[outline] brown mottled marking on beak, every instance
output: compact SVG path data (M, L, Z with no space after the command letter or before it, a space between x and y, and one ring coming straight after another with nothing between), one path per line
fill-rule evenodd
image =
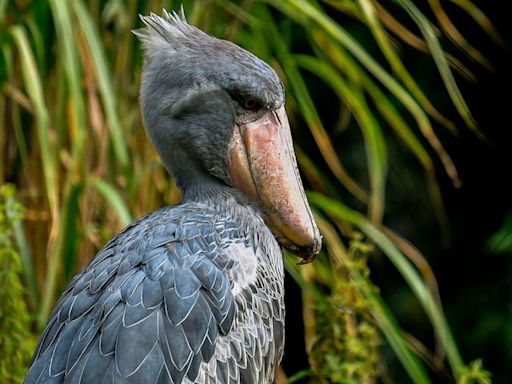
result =
M278 111L267 111L254 121L241 124L236 126L231 144L230 153L231 164L230 171L233 185L260 201L267 213L266 221L281 245L302 258L300 264L310 263L319 252L321 247L321 238L306 197L299 175L287 116L283 105Z

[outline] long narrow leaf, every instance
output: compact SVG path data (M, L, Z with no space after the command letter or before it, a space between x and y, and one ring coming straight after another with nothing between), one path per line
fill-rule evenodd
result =
M439 0L428 0L431 8L441 28L449 39L470 58L476 61L481 65L489 70L493 70L493 66L489 61L482 53L469 43L454 25L446 13Z
M94 188L103 195L106 201L112 208L117 215L119 221L122 226L126 226L131 222L132 218L120 194L116 190L115 188L110 185L106 182L96 178L90 176L87 183L89 186Z
M385 183L387 171L387 157L385 143L381 130L376 120L364 101L364 97L347 84L339 74L332 68L313 57L304 55L296 56L296 60L298 64L321 78L335 90L339 98L345 100L353 112L355 117L358 121L364 137L369 174L372 190L369 202L369 217L372 222L377 223L381 221L383 213L383 209L385 201Z
M437 121L448 128L453 132L456 132L456 127L452 122L436 110L407 70L404 64L393 48L385 32L376 15L376 11L371 0L359 0L360 6L366 18L368 26L380 48L394 72L403 82L407 88L425 110L428 113Z
M364 216L325 196L315 193L309 193L308 197L310 201L330 215L337 219L344 220L356 226L378 245L380 249L384 252L399 271L423 307L447 353L447 357L455 377L458 377L466 368L461 358L455 342L445 318L435 299L431 294L429 289L408 260L379 229L368 221Z
M405 89L371 57L352 36L339 25L334 22L331 18L320 12L308 3L295 0L284 0L281 2L271 4L286 13L292 18L303 24L307 28L311 27L311 22L323 30L336 41L343 45L352 55L360 61L362 65L380 81L407 109L415 119L422 133L427 139L438 154L455 186L459 186L460 183L456 169L433 130L430 122L424 111Z
M388 342L414 383L429 383L431 382L424 368L417 357L409 349L401 333L400 328L393 316L392 313L381 298L374 294L366 298L370 301L376 321L386 338Z
M57 282L57 277L62 258L62 254L65 248L64 227L69 219L67 213L71 204L70 198L73 188L73 184L81 173L80 171L84 150L86 134L84 112L84 104L81 92L78 56L73 38L73 29L68 7L68 3L55 0L51 0L50 6L56 27L57 38L62 54L64 70L70 93L69 99L71 111L69 126L73 134L72 141L70 169L64 182L62 204L62 214L53 218L48 247L48 263L46 275L46 283L44 287L41 308L38 318L38 325L42 328L45 324L55 298L54 296Z
M22 127L20 113L20 109L15 100L10 109L11 119L18 152L20 156L21 161L25 163L28 158L28 150ZM8 90L16 83L15 78L16 75L14 71L13 54L11 47L7 45L4 45L0 47L2 55L5 74L7 83L6 90ZM7 117L7 106L6 100L4 97L2 108L4 108L3 113L6 119ZM7 164L1 163L0 168L3 168L1 174L4 175L6 170ZM0 140L7 140L7 134L5 134ZM3 142L3 149L6 150L5 142ZM3 158L5 159L6 154L2 154ZM32 108L29 109L33 112Z
M41 78L28 42L26 31L23 27L16 25L11 28L11 33L18 47L22 66L21 67L25 86L29 97L33 106L35 116L43 170L47 192L48 202L53 215L56 216L58 201L58 196L57 191L54 152L51 147L49 140L48 130L49 130L47 106L45 104L45 98L43 94Z
M427 44L422 39L407 28L401 23L385 8L374 0L373 3L377 11L379 19L382 23L389 30L399 39L408 45L418 50L428 53L429 51ZM459 59L445 51L443 53L451 66L469 81L476 82L476 77Z
M396 0L402 6L417 25L425 39L426 42L430 49L433 58L437 66L446 88L457 110L469 128L480 137L483 137L461 93L456 83L442 50L439 42L428 19L424 16L412 2L408 0Z
M89 13L83 5L81 1L72 1L71 5L78 19L82 31L82 35L85 41L88 45L91 56L98 81L97 83L101 94L108 122L108 128L112 137L112 141L116 155L122 167L125 168L128 164L128 153L125 144L124 136L119 117L115 107L114 91L112 90L111 77L108 72L105 55L102 49L99 37Z
M373 99L376 107L398 136L415 156L423 167L429 192L434 210L443 234L448 232L448 222L441 193L432 160L421 143L403 119L395 107L377 86L366 76L362 75L362 81L369 94Z
M449 0L454 4L462 9L475 20L478 25L494 40L496 44L500 45L502 48L506 48L507 45L498 31L495 27L492 21L483 13L481 9L476 6L472 1L464 0Z
M0 0L0 25L4 25L5 21L5 16L6 12L5 10L7 6L8 2L8 0Z

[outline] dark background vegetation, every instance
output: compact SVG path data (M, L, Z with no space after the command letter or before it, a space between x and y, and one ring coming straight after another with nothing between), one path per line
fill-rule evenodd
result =
M447 210L451 223L452 233L451 246L434 250L433 266L437 274L447 315L451 323L456 324L454 331L464 355L470 358L474 357L477 348L480 352L486 367L493 372L496 382L507 383L512 377L512 253L510 249L498 252L489 239L512 217L512 184L511 179L512 153L510 145L512 141L512 123L509 115L510 105L510 91L512 84L512 62L510 52L512 45L512 30L505 3L498 1L480 1L480 5L488 14L507 41L508 50L504 51L485 43L481 35L468 25L465 29L473 42L482 48L495 67L495 71L491 73L481 70L477 72L479 80L477 84L460 84L477 121L489 140L485 144L471 135L464 134L459 138L450 140L448 149L456 160L463 184L459 191L444 186Z
M405 176L393 179L388 191L390 202L386 218L391 222L390 226L396 229L428 256L438 281L445 311L465 360L482 358L485 368L492 372L493 382L507 384L512 379L512 250L496 251L489 239L512 218L512 121L510 114L512 106L512 24L507 2L482 0L475 3L488 15L509 46L506 50L489 43L488 39L466 16L451 9L454 24L458 26L468 40L478 47L494 66L494 71L489 71L473 63L470 67L479 79L474 83L458 79L458 84L480 128L486 136L485 142L467 130L455 136L446 133L441 136L458 169L462 183L461 188L455 188L445 176L440 181L450 225L448 238L439 242L440 229L433 217L426 192L418 186L423 178L410 164L411 159L398 148L395 161L398 165L390 173ZM378 256L371 263L373 279L392 308L406 320L405 328L421 329L425 339L432 336L424 317L410 301L415 300L403 289L401 277L391 265L384 263ZM292 372L307 366L307 358L303 352L303 340L292 336L301 331L302 323L297 321L301 315L299 295L289 294L297 286L288 278L287 312L287 347L284 364L287 371ZM322 98L325 107L321 114L334 120L338 117L328 109L334 105L319 90L317 98ZM443 90L429 89L436 102L449 103ZM422 60L407 64L414 66L413 73L421 72L421 68L429 65ZM429 77L416 79L428 89ZM457 116L452 112L450 118L457 120ZM311 81L310 85L314 90L315 84Z

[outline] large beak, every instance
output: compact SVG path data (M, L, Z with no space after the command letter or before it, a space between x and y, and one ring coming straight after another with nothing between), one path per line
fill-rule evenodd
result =
M321 249L321 237L311 211L300 179L293 147L289 124L284 106L278 110L266 112L255 121L235 125L234 133L230 148L230 174L233 185L244 192L260 201L266 213L266 223L271 229L280 244L303 259L300 264L311 262Z

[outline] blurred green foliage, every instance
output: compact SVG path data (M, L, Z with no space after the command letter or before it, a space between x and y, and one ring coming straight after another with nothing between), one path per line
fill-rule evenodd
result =
M370 272L367 265L367 258L373 249L372 245L362 241L363 235L355 232L354 239L350 241L346 259L344 262L345 268L339 268L335 284L327 301L319 303L316 309L317 327L318 335L312 347L310 359L315 370L319 376L327 378L336 383L358 383L373 382L380 376L386 374L380 365L380 347L382 342L380 333L375 322L371 317L372 310L370 301L366 299L367 296L378 295L378 289L369 282ZM360 279L348 278L351 276L360 276Z
M0 382L5 384L14 383L19 383L23 378L35 346L35 340L30 331L31 327L31 322L25 299L26 291L21 281L22 263L15 244L15 230L23 215L23 208L15 199L15 189L13 185L2 185L0 189L0 301L0 357Z
M463 382L490 380L478 361L466 366L444 316L434 275L426 259L415 247L384 225L394 150L401 148L425 175L425 187L441 229L447 226L436 170L441 168L457 187L460 183L457 170L435 131L457 132L464 125L481 136L454 78L454 71L468 80L475 77L459 57L461 52L487 68L491 64L461 34L445 12L442 1L429 0L420 8L411 0L397 0L391 3L372 0L293 0L257 1L199 0L182 2L190 22L214 35L234 41L270 63L282 78L287 90L287 108L297 144L298 159L325 242L324 250L315 264L297 268L292 257L286 257L286 268L302 288L306 345L312 369L294 377L310 376L312 382L359 382L394 381L404 374L406 382L427 383L441 378ZM140 47L130 31L141 26L136 15L179 7L178 2L151 0L48 0L0 0L0 125L0 186L9 180L17 185L17 197L26 206L14 240L9 234L8 282L0 287L0 296L11 295L10 307L3 307L31 349L25 302L35 315L34 328L41 330L58 295L77 271L89 262L102 244L136 216L179 200L179 193L146 140L138 109L141 58ZM433 328L434 340L420 340L402 329L400 323L369 278L368 257L384 254L397 269L415 298L416 312L425 313ZM449 0L499 45L503 42L486 16L470 1ZM402 56L404 48L429 62L427 88L412 71ZM429 88L437 88L452 105L462 124L450 120L428 95ZM398 374L389 370L384 349L392 350L403 369ZM17 352L15 376L24 370L26 349ZM19 283L19 255L28 292L26 301ZM21 341L1 327L0 338L14 345ZM435 345L433 352L425 345Z
M493 234L489 240L488 245L489 250L494 253L499 253L512 252L512 214L508 214L505 218L504 222L500 228Z

